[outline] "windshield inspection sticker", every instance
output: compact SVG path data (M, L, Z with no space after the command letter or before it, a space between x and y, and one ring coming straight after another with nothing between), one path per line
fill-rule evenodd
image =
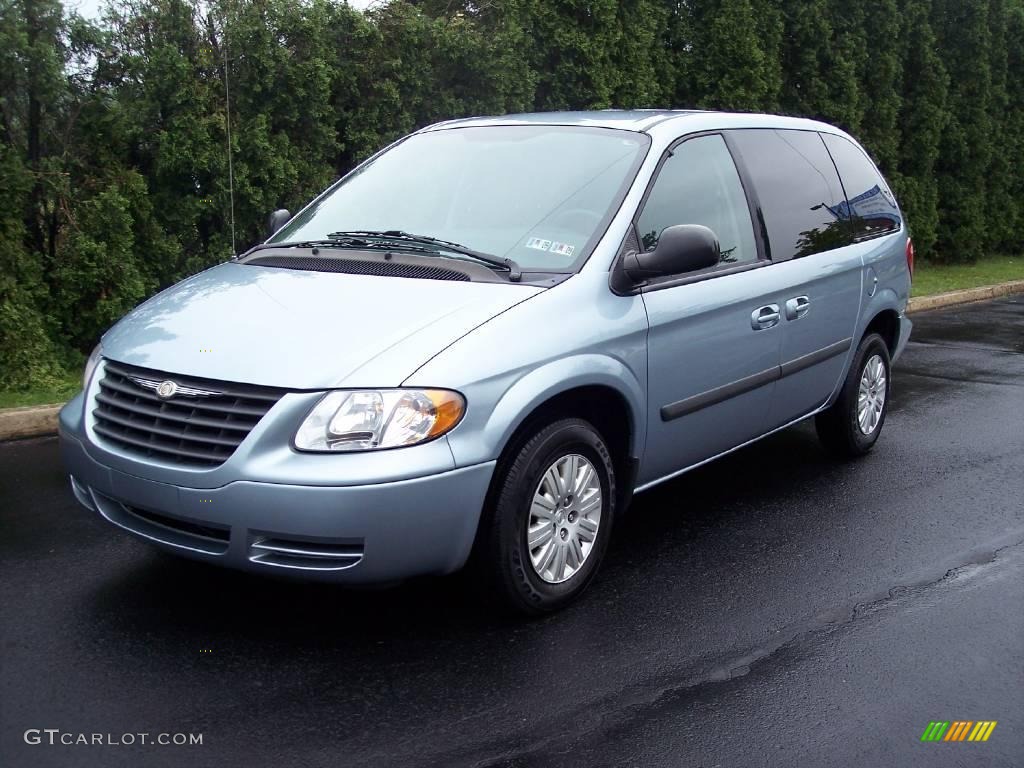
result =
M574 246L565 243L555 242L550 245L549 252L567 257L571 257L575 250Z
M526 247L539 250L546 251L551 247L553 241L536 237L532 237L526 242Z

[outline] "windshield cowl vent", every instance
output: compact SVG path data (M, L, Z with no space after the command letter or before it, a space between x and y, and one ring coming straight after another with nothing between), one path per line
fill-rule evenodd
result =
M420 279L466 281L472 280L468 274L455 270L437 266L389 261L375 261L339 258L282 256L266 255L247 259L242 263L250 265L281 268L305 271L326 272Z

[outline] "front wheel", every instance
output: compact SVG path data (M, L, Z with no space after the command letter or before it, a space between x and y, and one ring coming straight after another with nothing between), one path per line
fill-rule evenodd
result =
M886 417L890 390L890 359L887 345L879 334L869 334L861 342L839 396L831 407L817 416L816 425L819 438L828 450L839 455L853 457L865 454L873 447L879 436Z
M579 596L594 577L607 547L615 510L615 475L608 449L600 434L589 423L579 419L565 419L544 427L522 444L512 460L499 469L497 492L485 516L478 556L493 585L509 606L521 613L539 615L559 609Z

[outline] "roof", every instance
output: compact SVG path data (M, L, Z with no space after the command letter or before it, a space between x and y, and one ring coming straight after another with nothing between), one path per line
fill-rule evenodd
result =
M842 134L840 130L827 124L801 118L763 114L716 112L693 110L639 109L634 110L569 111L529 113L456 119L435 124L422 129L426 131L475 126L522 125L562 125L620 129L649 133L656 127L671 123L692 123L694 130L758 127L818 130Z
M572 125L609 128L616 128L641 132L656 124L670 118L699 113L694 110L668 110L644 109L630 110L610 109L597 111L560 111L514 114L499 116L472 117L447 121L430 126L427 130L472 126L532 124L545 125Z

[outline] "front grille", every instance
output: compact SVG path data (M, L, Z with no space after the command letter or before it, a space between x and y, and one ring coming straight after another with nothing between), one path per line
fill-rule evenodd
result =
M96 398L94 431L104 439L133 454L191 467L211 468L221 465L285 392L280 389L182 376L108 361ZM173 380L179 392L165 399L156 394L154 385Z
M298 270L326 272L422 279L470 281L469 275L456 270L437 266L389 261L379 262L342 258L320 257L258 256L242 262L249 265L282 268Z

